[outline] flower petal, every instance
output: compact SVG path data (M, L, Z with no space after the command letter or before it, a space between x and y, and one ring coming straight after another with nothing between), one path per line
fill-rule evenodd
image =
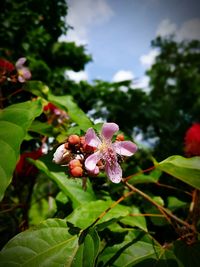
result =
M62 162L64 153L66 152L66 149L64 144L63 144L59 146L56 150L53 156L53 161L58 164Z
M24 79L25 77L25 80L27 80L31 78L31 73L28 68L24 67L20 69L22 70L21 71L23 74Z
M97 136L93 128L89 128L86 133L85 136L85 141L87 145L94 147L98 147L101 143L100 139Z
M116 153L123 156L131 156L136 152L137 148L136 144L132 143L134 142L128 141L118 141L113 144L113 147Z
M98 151L92 154L88 157L87 158L85 161L85 166L87 170L93 172L97 170L96 167L97 163L101 158L101 153Z
M25 81L24 77L20 75L18 77L18 81L22 83L26 82Z
M106 164L105 169L107 175L110 180L114 183L119 183L121 181L122 177L122 170L120 166L117 161L114 164L110 165L111 164Z
M24 63L26 62L26 58L24 57L20 58L19 58L16 63L16 65L15 63L16 68L21 68Z
M102 129L101 135L107 140L110 140L115 132L117 132L119 129L118 125L114 123L104 123Z

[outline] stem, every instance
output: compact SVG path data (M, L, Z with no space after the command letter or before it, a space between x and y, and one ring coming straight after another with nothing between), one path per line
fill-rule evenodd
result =
M113 208L118 204L124 200L124 199L128 197L134 193L133 191L126 193L125 195L121 197L116 201L109 207L98 216L98 217L88 228L92 227L103 217Z
M124 183L130 190L139 194L144 198L154 205L165 217L173 226L171 219L173 219L177 222L183 225L189 229L193 231L191 232L196 232L196 231L193 226L182 220L175 215L173 214L165 208L160 205L157 203L151 198L146 194L130 184L125 180Z
M156 168L156 166L151 166L153 167L150 167L144 170L142 170L136 173L125 178L124 177L124 182L128 181L129 180L133 177L143 173L148 172Z

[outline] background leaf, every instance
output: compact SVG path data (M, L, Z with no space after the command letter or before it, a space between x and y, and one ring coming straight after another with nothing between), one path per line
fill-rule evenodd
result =
M71 119L79 125L81 129L85 131L89 128L92 127L92 123L88 117L86 115L78 106L74 101L72 96L68 95L62 96L57 96L49 94L48 99L51 102L61 108L67 111Z
M96 230L94 228L90 228L82 244L80 245L76 255L75 255L72 267L91 267L96 266L95 263L96 258L98 254L100 246L100 240Z
M186 158L185 158L181 156L171 156L159 163L158 168L167 173L194 187L198 189L200 189L200 157Z
M88 179L87 183L87 189L84 191L82 187L82 180L77 178L78 179L69 179L65 173L63 172L50 172L46 165L41 161L39 160L33 161L35 160L31 160L31 161L37 168L43 172L52 180L53 180L66 196L70 198L73 204L74 208L81 205L86 202L89 202L96 199L95 195L93 191L90 183Z
M113 201L109 200L105 201L101 200L96 200L98 201L91 201L82 205L74 210L72 214L67 217L67 220L71 223L75 225L75 226L83 229L87 227L97 219L99 215L103 212L113 204ZM99 224L117 219L119 219L126 216L130 213L130 208L119 204L113 208L100 219L97 224ZM103 225L107 226L107 223Z
M161 250L161 247L143 231L131 230L125 237L124 241L111 247L112 246L107 246L102 253L98 258L98 267L102 266L103 267L111 267L111 266L119 267L123 266L130 267L136 266L140 261L142 263L145 259L149 259L153 260L153 259L157 258ZM153 266L152 264L148 266Z
M5 191L7 187L10 183L12 178L12 175L18 159L20 151L20 146L22 142L26 135L28 129L34 118L40 115L42 111L42 104L40 99L35 101L28 101L23 103L17 104L12 105L5 109L0 112L0 151L1 149L0 158L0 179L1 183L0 188L0 200L2 199Z
M46 267L71 266L74 256L78 249L78 240L77 236L72 236L68 231L66 223L64 220L56 219L49 219L39 225L35 228L21 233L16 236L7 243L0 254L0 267L15 267L19 266L30 267L37 267L35 266Z

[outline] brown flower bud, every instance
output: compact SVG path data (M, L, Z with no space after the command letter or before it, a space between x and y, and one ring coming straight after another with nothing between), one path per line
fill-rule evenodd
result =
M79 177L83 176L83 171L82 167L78 166L75 167L70 170L70 174L74 177Z
M68 138L68 140L69 144L74 145L80 144L80 137L77 135L70 135Z

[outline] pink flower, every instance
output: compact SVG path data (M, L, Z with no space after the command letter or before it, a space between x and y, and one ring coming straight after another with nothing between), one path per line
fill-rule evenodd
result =
M19 58L16 63L15 65L18 73L18 81L22 83L26 82L25 81L30 79L31 77L31 73L27 67L24 67L24 63L26 62L26 58L22 57L23 58Z
M137 151L137 146L133 142L129 141L117 141L112 144L112 138L115 132L117 132L119 129L118 125L114 123L104 123L101 132L100 139L96 134L93 128L89 128L86 133L85 138L85 142L90 146L96 148L96 151L88 157L85 161L85 166L88 171L92 173L98 173L100 168L96 165L101 159L104 164L104 167L107 175L110 180L115 183L119 183L122 178L122 170L119 164L117 155L127 156L131 156Z

